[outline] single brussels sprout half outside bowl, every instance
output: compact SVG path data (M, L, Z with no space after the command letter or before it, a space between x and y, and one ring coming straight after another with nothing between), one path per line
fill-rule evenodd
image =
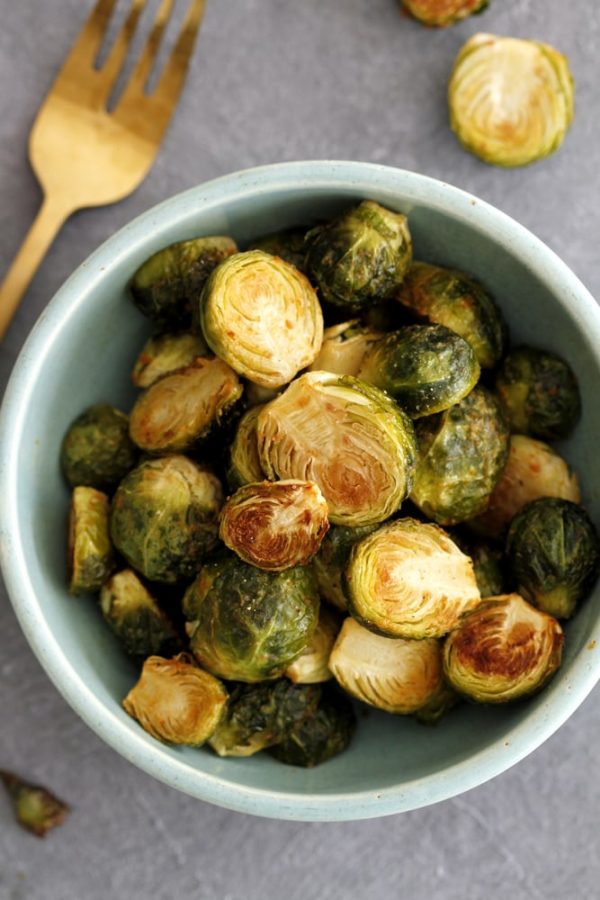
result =
M62 436L81 410L100 402L128 411L136 398L129 379L132 362L154 329L127 297L127 283L145 260L160 249L195 235L229 234L244 249L261 236L295 226L313 226L370 199L407 215L417 258L468 273L484 283L500 305L516 344L539 346L566 359L576 373L582 393L582 419L560 451L579 475L586 508L594 522L600 522L600 474L594 461L600 438L600 410L594 401L600 370L600 314L589 294L553 252L511 219L462 191L420 175L368 164L340 162L314 162L276 165L228 176L175 197L140 217L107 241L71 278L48 305L19 358L5 398L0 425L0 542L5 580L23 630L46 671L77 713L111 746L143 770L190 795L229 808L264 816L309 820L356 819L390 814L436 802L485 782L520 760L553 733L576 709L600 677L600 611L593 595L566 624L563 664L543 691L521 702L490 708L464 702L432 730L405 716L394 716L375 710L361 718L349 748L312 771L285 766L263 753L248 759L221 759L208 748L175 747L155 741L120 705L140 674L133 663L122 653L92 598L69 595L66 585L64 531L70 495L57 463Z

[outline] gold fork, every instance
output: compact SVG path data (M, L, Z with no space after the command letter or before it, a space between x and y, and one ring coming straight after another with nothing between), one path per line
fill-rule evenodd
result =
M150 169L181 92L204 11L205 0L191 0L178 39L153 91L146 94L145 89L156 59L161 40L174 8L174 0L162 0L144 48L113 110L108 112L107 104L122 68L146 0L132 0L127 17L103 65L96 69L95 63L117 0L98 0L39 111L30 134L29 155L33 169L43 189L44 201L0 288L0 340L4 335L25 291L62 224L76 210L115 202L125 197L139 185Z

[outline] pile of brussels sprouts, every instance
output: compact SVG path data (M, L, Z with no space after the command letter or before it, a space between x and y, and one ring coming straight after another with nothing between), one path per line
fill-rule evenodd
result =
M462 700L499 704L539 691L560 665L563 635L558 619L568 619L593 586L600 560L599 537L581 504L577 478L547 441L568 436L580 416L579 387L566 361L531 346L509 349L501 311L487 291L467 274L414 260L407 218L368 199L322 225L273 234L241 252L229 237L203 237L175 244L155 254L135 273L130 286L132 300L159 328L142 349L133 368L132 381L143 389L128 416L106 404L92 406L71 423L62 445L62 467L72 492L69 543L70 592L98 593L101 614L141 673L122 704L151 736L175 744L208 745L219 755L248 756L263 749L290 765L313 766L344 750L356 726L353 698L388 712L434 723Z

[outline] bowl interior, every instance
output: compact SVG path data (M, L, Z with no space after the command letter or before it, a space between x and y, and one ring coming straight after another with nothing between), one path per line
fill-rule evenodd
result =
M194 190L152 211L114 237L73 276L40 322L17 367L4 425L15 430L7 451L14 502L11 529L5 528L7 581L26 633L51 676L80 714L125 756L176 787L227 806L261 814L305 818L352 818L396 811L431 802L477 784L509 766L544 739L573 710L568 697L574 680L587 678L585 695L597 677L595 654L586 653L596 626L597 598L590 600L568 626L563 670L541 696L501 709L464 706L432 730L407 719L364 710L354 743L345 754L312 771L290 768L262 755L249 759L219 759L208 750L178 749L157 744L119 706L137 676L105 626L92 598L70 598L65 587L65 542L68 496L58 465L60 441L70 421L92 402L107 401L127 410L134 397L129 375L134 358L151 328L126 297L125 287L132 273L149 254L168 243L200 234L231 233L240 243L285 226L315 222L367 196L408 214L417 257L461 268L475 275L495 294L507 318L514 342L528 342L563 354L574 368L582 388L584 415L573 439L562 448L581 478L586 505L597 522L600 518L599 477L592 461L600 441L600 406L593 401L598 382L598 364L586 316L573 307L567 284L557 284L553 272L532 262L543 248L532 236L505 220L501 235L492 228L496 212L453 189L389 170L378 178L303 178L291 171L275 185L223 182L226 187Z

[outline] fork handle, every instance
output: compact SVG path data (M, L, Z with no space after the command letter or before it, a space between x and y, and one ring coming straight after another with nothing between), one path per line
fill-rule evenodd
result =
M6 275L0 287L0 341L3 338L26 290L59 230L74 210L49 198L45 197L42 205Z

